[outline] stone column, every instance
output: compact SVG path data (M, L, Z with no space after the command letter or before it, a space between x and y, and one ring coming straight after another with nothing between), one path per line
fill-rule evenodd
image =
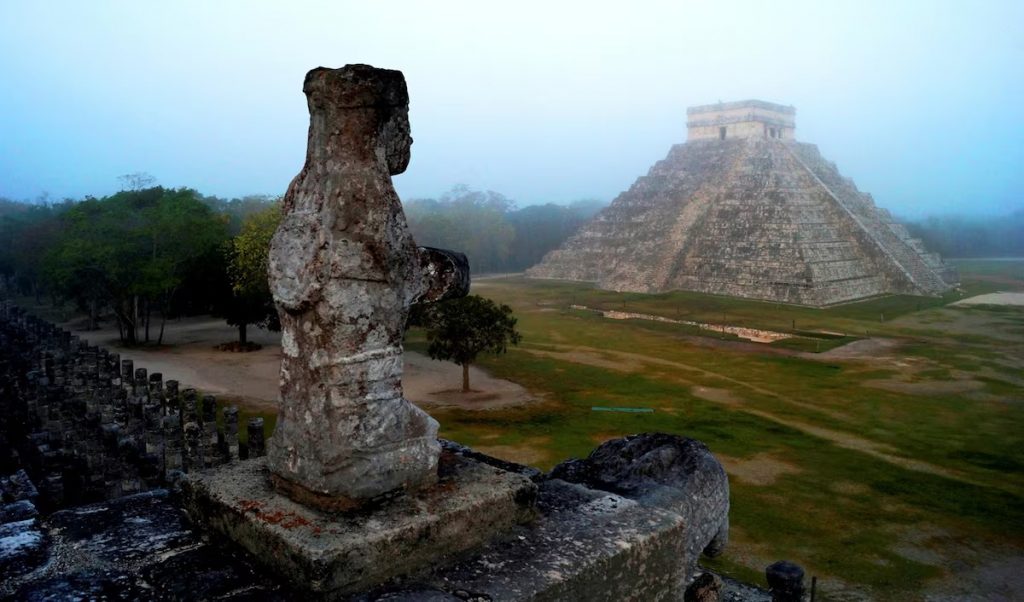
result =
M183 391L182 408L184 456L184 466L187 473L203 469L202 452L202 428L200 424L196 401L196 391L190 388Z
M218 437L216 421L216 398L212 395L204 395L202 399L201 418L201 422L203 433L202 449L204 465L210 467L218 463L220 459L218 449Z
M803 583L804 571L799 565L786 561L778 561L766 567L766 577L772 597L772 602L801 602L805 591Z
M131 386L134 380L134 367L133 360L127 359L121 360L121 381L122 385Z
M222 449L226 461L234 460L239 458L238 419L238 407L233 405L223 409L223 440Z
M180 411L179 386L179 382L173 379L165 381L165 391L164 396L168 409L173 408Z
M269 276L282 327L281 405L275 435L270 439L268 464L279 488L300 501L350 499L353 503L402 487L412 488L434 483L440 448L436 438L438 423L402 397L402 336L411 304L467 294L469 281L468 264L461 254L417 248L407 228L402 206L392 186L391 175L402 173L408 164L411 143L406 85L401 72L351 64L341 69L316 68L308 73L303 87L311 114L306 164L291 184L284 199L282 221L271 243Z
M265 455L265 444L264 421L263 417L251 417L248 421L247 428L248 450L248 457L253 458Z

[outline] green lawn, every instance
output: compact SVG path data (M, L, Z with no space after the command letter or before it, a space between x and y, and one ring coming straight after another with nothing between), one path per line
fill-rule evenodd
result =
M573 283L505 279L479 281L473 291L514 306L525 341L506 355L480 362L496 375L524 385L543 399L525 407L489 411L435 410L444 436L476 447L528 448L542 469L585 454L607 438L645 431L671 432L700 439L722 458L731 476L733 538L725 555L710 565L741 578L760 581L766 564L783 557L799 563L819 579L820 599L844 599L850 595L887 600L919 600L921 590L947 575L965 540L999 555L1024 553L1024 328L1024 309L950 308L946 304L964 295L952 293L943 298L889 297L820 310L688 293L649 295L615 293ZM645 320L609 320L596 313L569 309L574 304L711 323L748 326L799 334L803 337L761 346L689 327ZM965 295L1024 287L1017 261L961 264ZM844 355L844 344L866 337L887 342L872 353ZM594 412L593 405L653 409L651 413ZM983 565L987 557L980 551L965 562ZM412 333L409 347L423 346L418 333Z

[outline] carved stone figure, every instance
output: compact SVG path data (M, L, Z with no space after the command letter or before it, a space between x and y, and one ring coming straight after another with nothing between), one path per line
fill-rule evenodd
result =
M402 339L410 305L468 293L469 273L465 255L415 246L390 176L404 172L409 162L411 144L406 83L401 72L351 64L340 69L316 68L307 74L304 84L310 115L307 156L303 169L291 183L284 199L283 218L270 246L269 279L282 327L280 412L274 436L268 441L268 464L277 486L297 500L342 508L402 487L411 488L434 483L440 448L436 438L438 423L403 397L401 383L403 363Z
M728 542L729 520L729 488L727 475L723 467L701 441L663 433L643 433L605 442L584 459L569 460L556 466L550 473L552 477L629 497L647 505L660 507L678 514L684 518L687 526L685 547L686 553L681 560L692 570L702 553L710 557L719 556Z

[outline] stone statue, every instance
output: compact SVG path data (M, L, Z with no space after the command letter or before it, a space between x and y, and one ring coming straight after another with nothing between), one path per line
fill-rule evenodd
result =
M402 397L403 332L411 304L468 294L469 268L465 255L415 246L390 176L404 172L409 162L412 141L408 119L408 94L402 72L352 64L339 69L317 68L307 73L304 84L310 115L307 156L303 169L291 183L284 199L282 221L270 245L269 280L282 325L280 413L274 434L268 443L268 463L276 486L297 501L341 509L396 489L429 485L436 480L438 456L437 421Z

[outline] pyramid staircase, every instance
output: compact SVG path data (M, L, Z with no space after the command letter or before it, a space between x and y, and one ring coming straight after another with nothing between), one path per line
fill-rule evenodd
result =
M647 292L686 290L815 306L825 306L888 293L935 295L951 287L957 276L901 226L820 156L815 146L787 140L748 138L697 140L673 147L668 155L560 248L552 252L526 274L530 277L591 281L608 290Z

